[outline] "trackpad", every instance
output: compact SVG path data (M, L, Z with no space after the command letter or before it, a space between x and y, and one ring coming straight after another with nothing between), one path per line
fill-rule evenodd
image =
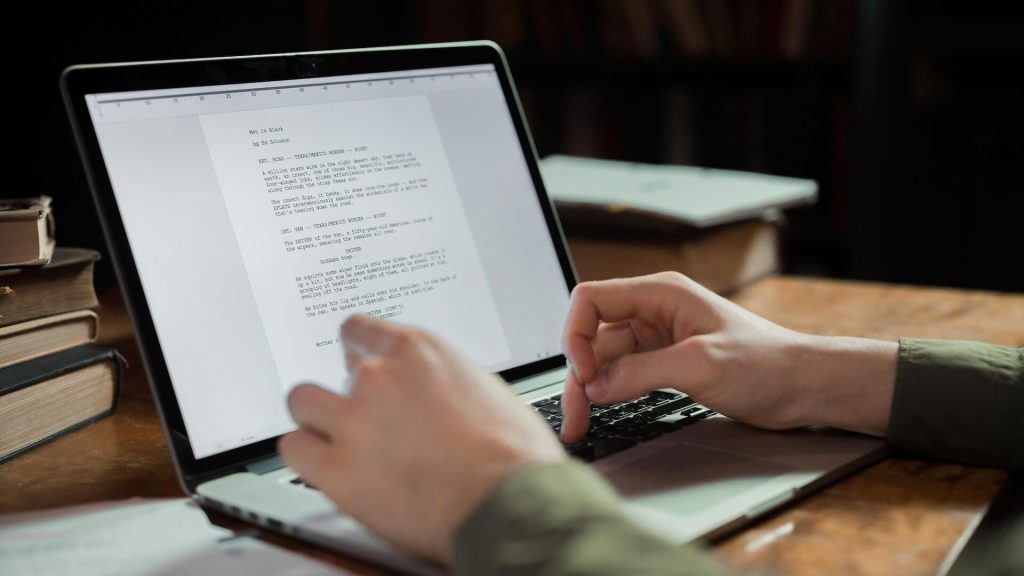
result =
M678 514L692 514L750 491L794 469L780 464L687 444L675 444L628 461L620 461L622 465L601 470L609 481L631 502Z

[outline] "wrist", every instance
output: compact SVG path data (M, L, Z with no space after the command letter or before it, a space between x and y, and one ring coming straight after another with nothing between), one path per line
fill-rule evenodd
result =
M802 397L800 401L803 421L811 425L821 425L883 437L888 427L898 360L899 343L871 339L850 337L805 335L800 344L799 365L794 372L797 376L797 385Z

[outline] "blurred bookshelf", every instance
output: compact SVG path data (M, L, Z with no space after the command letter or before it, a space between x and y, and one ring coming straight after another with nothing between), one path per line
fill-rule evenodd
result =
M398 23L374 43L386 43L389 35L401 41L436 42L483 38L494 40L506 52L540 156L558 153L657 163L673 163L755 171L818 180L820 188L819 204L793 211L783 237L784 267L789 272L837 276L846 275L844 242L849 130L855 67L852 59L857 12L854 0L532 0L414 0L393 4L393 13L411 16L405 25ZM325 46L342 47L364 43L358 4L315 0L311 4L331 16Z

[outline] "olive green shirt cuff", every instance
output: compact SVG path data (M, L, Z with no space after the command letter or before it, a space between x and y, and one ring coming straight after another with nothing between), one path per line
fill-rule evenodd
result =
M723 566L693 546L678 547L656 537L630 522L623 513L617 493L600 476L583 464L573 461L532 464L507 478L470 515L455 535L452 570L457 574L484 574L498 576L539 575L569 575L674 574L726 574Z
M964 463L995 467L1024 468L1024 349L972 342L902 338L899 342L899 358L887 439L890 443L905 450Z

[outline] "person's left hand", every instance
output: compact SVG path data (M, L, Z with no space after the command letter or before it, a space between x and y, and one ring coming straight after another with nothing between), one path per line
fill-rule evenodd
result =
M311 385L299 385L288 396L288 405L299 429L282 437L278 448L286 463L335 502L341 511L354 517L382 537L411 552L441 562L450 561L452 536L469 514L499 482L529 462L557 460L566 457L561 446L544 421L507 390L505 382L473 365L427 332L364 316L353 316L342 327L347 366L352 379L352 393L346 398Z

